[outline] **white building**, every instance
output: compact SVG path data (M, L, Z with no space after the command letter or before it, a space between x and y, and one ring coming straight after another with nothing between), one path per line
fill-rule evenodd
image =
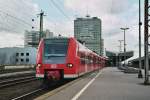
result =
M24 43L25 47L36 47L37 48L40 40L39 39L40 35L39 31L25 31L25 38ZM53 36L53 32L51 32L48 30L47 30L43 32L43 37L46 38L52 38Z
M24 47L26 48L20 47L8 47L4 48L0 48L0 59L1 57L0 61L0 65L32 65L36 64L36 59L37 49L32 47Z

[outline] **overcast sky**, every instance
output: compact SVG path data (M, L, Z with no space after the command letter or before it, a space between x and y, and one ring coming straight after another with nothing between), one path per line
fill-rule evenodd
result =
M119 47L118 49L119 44L118 40L122 40L123 38L123 32L119 29L122 27L128 27L130 28L126 33L127 50L134 50L135 52L135 57L139 56L138 55L138 0L0 0L0 47L16 46L23 45L24 33L25 30L32 30L32 26L36 27L35 28L34 30L38 29L38 23L39 18L37 16L41 9L45 11L46 15L44 21L44 29L48 29L54 32L56 36L57 35L60 34L66 36L73 36L74 33L73 28L73 20L77 17L85 17L88 11L88 13L91 17L95 17L95 16L99 17L102 21L102 36L104 40L105 45L104 43L106 49L112 51L119 51ZM35 21L33 23L32 20L34 17ZM142 33L142 42L143 40L143 31ZM143 13L142 14L142 20L143 18ZM142 8L143 6L143 1L142 3ZM142 11L143 12L143 8Z

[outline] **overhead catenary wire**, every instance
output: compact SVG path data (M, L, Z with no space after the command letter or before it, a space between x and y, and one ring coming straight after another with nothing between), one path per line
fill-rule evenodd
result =
M55 2L55 0L49 0L51 5L55 7L60 13L61 15L62 13L63 17L67 19L67 22L65 20L65 23L68 23L72 24L73 20L70 18L72 17L70 17L66 14L62 8L62 7L59 6L60 2L62 5L62 1L58 0L60 1ZM57 22L54 22L54 30L57 30L55 29ZM52 20L52 22L53 22L53 21ZM60 25L60 22L59 23ZM57 33L58 33L58 32L57 31ZM69 31L69 33L70 33L70 32Z
M10 23L8 26L7 22L8 24L7 16L2 16L0 13L0 18L5 20L1 21L0 19L0 23L2 24L2 26L5 26L5 24L7 28L10 28ZM6 23L5 21L6 18ZM0 25L0 26L1 26L1 25Z
M2 27L2 26L1 27L0 25L1 29L7 30L6 31L10 30L8 31L13 30L10 32L18 32L16 31L20 32L22 28L23 29L26 29L24 30L29 29L30 26L31 29L35 28L33 29L37 28L34 24L33 26L31 22L31 24L25 20L20 18L8 13L9 12L6 12L1 9L0 10L0 15L1 19L4 19L0 22L4 24L1 24L3 25L3 29ZM16 28L17 25L18 28L17 29L19 29L20 30L16 30ZM32 20L31 21L32 23Z
M62 4L64 3L60 0L57 0L57 3L58 1L61 5Z
M22 24L20 22L16 21L16 20L10 19L10 17L6 15L2 15L0 14L0 19L3 19L3 20L0 20L0 22L1 24L0 25L1 32L3 29L4 31L8 31L8 32L15 32L15 33L21 32L22 29L26 29L27 27L25 27L26 25L25 24ZM15 21L15 22L14 21ZM20 25L21 24L21 25ZM23 26L24 26L24 27ZM17 28L16 28L17 27Z
M5 30L5 31L19 33L17 31L7 28L0 26L0 30ZM0 23L1 23L1 22L0 21ZM1 32L2 31L0 31L0 32Z
M21 26L23 25L23 26L29 26L25 24L22 24L23 23L11 17L6 15L2 15L0 14L0 17L5 20L3 20L4 25L11 26L13 27L19 24ZM12 24L14 24L12 25ZM13 25L15 25L13 26ZM20 24L21 24L21 25Z
M50 0L53 5L58 9L61 14L69 20L71 20L69 16L65 14L65 12L58 6L60 5L56 5L58 4L53 1L55 0Z
M14 16L1 10L0 11L0 12L12 18L25 24L29 26L33 26L31 24L20 18Z
M1 31L4 30L9 32L13 32L18 33L15 29L15 27L14 29L15 25L16 24L12 25L12 28L10 25L13 24L9 22L9 25L8 23L8 21L6 17L8 16L2 16L0 13L0 16L3 20L5 17L6 21L5 23L5 20L1 21L0 19L0 24L1 22L0 27Z
M22 6L20 7L22 8L26 11L26 7L19 4L23 4L26 5L25 1L26 2L28 1L24 0L19 0L19 2L16 2L18 6ZM33 16L34 14L30 12L30 14L27 10L27 12L23 12L26 16L29 16L25 18L32 20L30 19L33 19ZM28 7L28 9L33 9L30 7ZM36 14L36 13L35 12L35 14ZM31 18L31 16L32 16L32 17Z
M24 15L28 16L23 18L25 19L22 20L26 21L24 20L30 20L34 18L31 16L36 15L32 13L34 12L30 12L29 14L29 11L33 11L30 9L33 9L31 5L28 3L31 1L25 0L19 0L19 3L18 0L9 0L7 0L12 2L10 3L5 3L1 5L0 4L0 9L3 10L3 8L5 12L17 13L15 12L19 9L21 9L21 12L18 13L21 14L22 13L24 17Z

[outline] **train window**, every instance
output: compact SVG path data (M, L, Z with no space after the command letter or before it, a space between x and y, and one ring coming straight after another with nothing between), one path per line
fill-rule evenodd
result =
M92 56L90 56L90 64L93 64L93 60L94 61Z
M81 57L81 58L85 58L85 56L82 52Z
M81 60L81 64L85 64L85 59L83 58L79 59Z
M88 64L88 56L85 56L85 64Z
M97 59L97 64L99 64L99 59Z
M96 58L93 58L93 62L95 65L96 61Z
M87 57L84 53L80 53L81 63L82 64L88 64L88 55Z
M96 58L96 64L98 64L98 58Z
M53 39L51 40L52 39L45 41L44 48L44 54L43 59L45 63L53 63L58 64L65 63L66 55L67 55L68 43L66 39L65 40L61 39L60 40L58 39Z
M45 55L55 55L53 54L58 55L56 54L66 55L67 53L67 45L59 44L46 44L44 50Z
M101 61L103 60L99 59L99 64L101 64Z
M88 61L88 64L92 63L89 61L91 60L90 56L87 57Z

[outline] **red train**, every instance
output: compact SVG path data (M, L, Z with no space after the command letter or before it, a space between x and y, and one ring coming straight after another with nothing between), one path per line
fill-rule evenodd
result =
M63 37L59 38L41 39L38 50L37 57L36 77L45 79L46 80L57 80L69 78L76 78L86 73L103 68L104 66L105 68L105 63L106 59L105 58L98 55L87 48L80 43L74 38L61 38Z

